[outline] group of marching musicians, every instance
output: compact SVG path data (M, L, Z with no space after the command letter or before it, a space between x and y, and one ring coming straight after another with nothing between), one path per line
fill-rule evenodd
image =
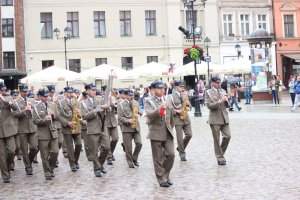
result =
M79 159L83 146L88 160L93 162L94 175L101 178L107 171L104 166L105 162L111 166L115 160L114 153L119 138L118 126L120 126L123 140L122 144L129 168L135 168L140 166L138 159L142 147L141 130L138 118L144 114L139 108L138 103L133 97L133 92L129 89L120 90L116 92L110 92L109 102L105 102L103 95L97 93L95 84L85 84L85 91L81 93L72 87L64 87L64 94L57 94L53 84L39 90L36 95L28 90L28 86L24 85L19 87L20 91L14 89L10 95L6 93L7 89L3 83L0 86L0 163L1 173L4 183L10 183L10 170L13 170L13 162L16 156L21 152L26 175L30 176L34 174L32 165L39 151L40 152L45 179L52 180L55 176L55 168L59 166L58 158L59 150L63 148L64 156L69 159L70 170L74 172L80 169ZM157 81L150 85L150 94L143 102L147 125L149 130L147 138L151 141L152 156L156 178L161 187L168 187L174 184L170 178L170 172L174 163L175 153L173 128L176 132L177 148L181 161L187 161L185 150L192 136L191 122L187 112L191 109L191 105L184 90L183 82L175 82L175 89L172 94L165 96L165 83ZM212 93L207 101L212 112L226 112L225 97L214 96L213 89L207 91ZM223 159L224 151L222 146L215 141L215 149L218 162ZM219 123L219 130L229 131L229 127L224 127ZM216 127L210 123L213 131L214 139L217 132ZM133 140L135 145L133 150Z

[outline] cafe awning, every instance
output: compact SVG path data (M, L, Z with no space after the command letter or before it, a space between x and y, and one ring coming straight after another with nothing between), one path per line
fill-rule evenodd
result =
M298 54L284 54L285 57L288 57L295 60L296 62L300 62L300 53Z

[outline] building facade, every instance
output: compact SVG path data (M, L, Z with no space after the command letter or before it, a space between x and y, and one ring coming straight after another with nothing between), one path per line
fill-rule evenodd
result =
M11 0L2 0L0 9L1 15L0 14L1 20L1 30L2 34L0 36L0 51L1 55L0 64L0 78L4 79L6 84L9 89L17 88L18 80L26 75L25 52L24 26L24 12L23 1Z
M299 24L300 20L300 1L294 0L295 1L289 0L274 0L273 5L274 9L273 9L275 20L275 33L277 45L276 46L277 66L278 72L282 77L286 86L291 75L300 75L300 28Z
M25 0L26 45L28 73L31 74L52 65L63 67L65 66L64 44L62 39L57 40L53 31L57 27L60 31L60 36L62 36L66 26L71 27L71 39L67 41L67 45L68 69L78 72L83 71L91 67L105 63L129 70L152 61L169 65L170 63L180 66L183 64L183 49L193 45L192 40L184 38L183 34L178 29L179 25L191 29L191 13L185 8L180 0L116 0L112 1L108 0L66 0L62 1L54 0ZM196 45L203 46L203 38L208 35L212 41L210 53L212 57L212 62L219 63L219 40L217 20L217 0L212 0L207 3L205 7L201 6L196 6L196 25L202 27L203 31L202 37L197 39ZM210 19L209 24L204 19Z
M271 36L274 36L273 20L272 9L272 0L238 0L234 1L230 0L219 0L219 19L220 49L220 63L223 64L229 63L238 59L250 59L251 55L251 50L247 41L247 39L253 31L259 28L263 28L269 32ZM276 74L275 42L269 52L270 55L267 56L262 60L270 63L270 70ZM241 53L239 56L236 50L236 45L240 45L241 49Z

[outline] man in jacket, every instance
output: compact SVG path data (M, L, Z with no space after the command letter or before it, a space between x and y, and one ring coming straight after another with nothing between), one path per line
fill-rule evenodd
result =
M228 97L226 91L220 88L220 82L221 82L219 77L212 77L211 80L212 84L212 88L206 91L205 100L207 106L209 110L209 115L208 124L210 124L214 141L214 146L215 154L217 161L219 165L226 165L226 160L224 156L226 150L228 146L231 136L229 124L229 120L228 113L226 108L230 108L229 107ZM221 131L223 138L220 146L220 137Z

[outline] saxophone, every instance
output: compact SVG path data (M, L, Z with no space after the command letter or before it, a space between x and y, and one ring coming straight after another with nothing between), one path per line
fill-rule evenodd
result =
M132 118L133 122L132 124L132 128L136 128L138 124L139 110L139 103L137 101L133 101L133 107Z
M72 109L73 113L72 118L73 127L72 125L71 130L72 134L76 134L80 132L81 131L81 127L80 122L82 121L82 117L79 113L75 113L76 110L79 110L79 105L77 99L77 98L74 94L73 100L74 98L74 102L75 101L73 106Z
M180 114L180 118L181 120L185 120L187 117L188 113L190 110L190 105L188 97L188 95L185 95L183 99L183 102Z

